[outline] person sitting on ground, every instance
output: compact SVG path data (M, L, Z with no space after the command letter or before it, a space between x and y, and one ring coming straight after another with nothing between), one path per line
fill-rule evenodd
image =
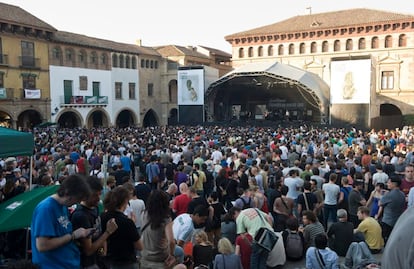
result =
M233 247L230 241L226 238L223 238L219 240L218 247L219 254L216 255L214 261L214 268L217 269L224 269L228 268L235 269L243 269L240 258L241 257L235 254L234 255Z
M299 226L298 220L293 217L287 220L286 223L287 229L282 232L282 235L285 249L286 257L289 260L293 261L297 261L302 259L304 255L305 245L304 237L302 232L298 230Z
M225 237L229 239L232 244L234 244L236 239L237 234L236 223L236 219L239 214L241 211L241 209L237 207L232 207L225 215L222 222L221 223L221 238Z
M369 208L365 206L358 207L358 218L362 221L354 231L354 234L358 232L362 233L369 248L371 253L375 254L380 252L384 245L384 240L382 236L382 232L380 224L374 218L370 217L370 212Z
M340 256L345 256L347 252L349 246L353 240L353 230L354 228L352 223L348 221L347 217L347 213L345 209L339 209L337 212L337 216L339 221L331 225L328 231L327 235L330 240L331 238L330 247Z
M325 236L325 231L323 225L318 221L316 216L314 212L312 211L305 211L304 210L302 219L304 226L305 224L304 228L300 229L303 232L304 236L306 249L307 248L311 246L315 246L315 242L314 240L317 234L324 234Z
M338 265L338 255L333 251L327 247L328 240L325 234L319 234L315 236L315 247L310 247L306 252L306 269L335 269L339 268Z

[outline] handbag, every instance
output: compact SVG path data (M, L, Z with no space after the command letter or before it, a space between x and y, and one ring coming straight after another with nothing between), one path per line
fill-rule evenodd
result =
M272 251L272 250L276 243L278 239L278 237L275 233L275 232L270 229L266 227L261 227L256 233L254 237L254 240L257 245L262 248L266 251L268 252ZM265 221L258 210L256 209L255 209L257 213L262 221L264 225L266 225Z

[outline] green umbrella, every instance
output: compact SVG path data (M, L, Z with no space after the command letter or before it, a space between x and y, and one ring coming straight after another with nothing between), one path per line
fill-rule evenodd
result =
M35 208L42 200L56 192L59 186L53 185L55 186L39 187L34 189L34 190L22 193L0 204L0 232L5 232L30 227L32 218L32 215Z

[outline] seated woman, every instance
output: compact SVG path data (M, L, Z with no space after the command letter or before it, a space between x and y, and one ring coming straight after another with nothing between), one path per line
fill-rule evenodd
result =
M243 269L241 262L240 257L234 253L233 247L230 241L226 238L223 238L219 240L218 245L218 249L219 253L222 253L216 255L214 261L214 265L213 263L215 269L224 269L228 268L235 269Z

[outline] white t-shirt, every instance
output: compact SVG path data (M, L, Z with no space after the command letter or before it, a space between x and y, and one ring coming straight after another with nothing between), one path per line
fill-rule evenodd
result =
M132 199L129 201L130 207L135 217L135 225L137 228L141 228L143 226L142 221L142 214L145 210L145 204L143 200L139 199Z
M194 229L194 225L191 217L189 213L184 213L175 218L173 224L173 232L174 238L176 241L180 241L188 242L191 240Z
M324 203L327 205L336 205L337 203L338 196L340 191L340 187L337 185L333 183L327 183L323 184L322 188L325 194L325 196Z

